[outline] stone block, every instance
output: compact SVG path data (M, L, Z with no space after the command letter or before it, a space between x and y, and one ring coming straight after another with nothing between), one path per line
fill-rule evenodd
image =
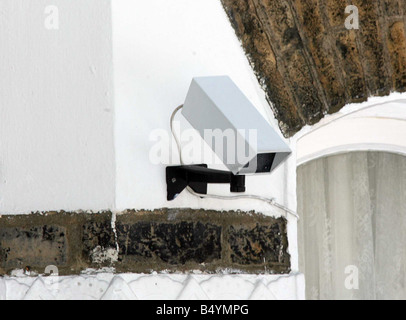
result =
M117 225L118 241L120 252L124 259L129 259L146 261L150 261L152 268L154 261L163 262L172 265L183 265L187 263L208 263L221 259L221 235L222 227L208 223L182 221L173 223L143 222L142 221L134 224L123 224L121 223Z
M67 255L66 228L53 225L41 225L43 226L17 227L0 227L0 267L4 269L11 268L17 268L24 269L31 266L62 265L66 263Z
M231 258L233 263L244 265L257 264L267 266L271 266L277 264L285 264L288 260L286 232L281 224L277 223L270 225L261 225L257 224L254 228L247 228L246 226L236 227L230 226L228 233L229 243L231 250Z

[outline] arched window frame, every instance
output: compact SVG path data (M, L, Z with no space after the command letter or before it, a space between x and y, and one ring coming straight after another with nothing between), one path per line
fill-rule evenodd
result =
M347 106L334 115L328 116L321 122L315 126L306 128L300 132L296 138L297 154L297 166L301 165L320 158L355 151L382 151L405 155L406 157L406 94L393 94L389 97L379 98L373 98L367 103Z

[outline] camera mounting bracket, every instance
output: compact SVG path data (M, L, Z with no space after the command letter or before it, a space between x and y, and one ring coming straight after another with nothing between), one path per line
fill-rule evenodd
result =
M175 199L177 195L181 193L185 188L189 187L198 194L207 194L208 183L219 184L230 184L230 191L234 193L241 193L245 192L245 175L235 175L231 172L211 169L210 170L206 164L200 165L171 166L166 168L167 194L167 200L171 201Z

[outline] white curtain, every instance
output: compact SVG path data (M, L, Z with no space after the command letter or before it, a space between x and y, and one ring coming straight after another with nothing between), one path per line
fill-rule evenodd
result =
M406 157L394 154L377 152L354 152L315 160L298 168L298 210L301 217L299 224L299 257L301 271L306 275L306 289L307 299L406 299Z

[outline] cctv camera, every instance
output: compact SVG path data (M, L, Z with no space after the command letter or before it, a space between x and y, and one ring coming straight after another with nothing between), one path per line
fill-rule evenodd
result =
M231 187L231 192L245 192L245 175L269 173L290 156L291 150L268 122L228 76L218 76L216 77L201 77L193 79L182 110L182 114L223 162L229 171L221 171L208 169L206 165L167 167L168 200L172 200L185 188L189 186L197 193L207 194L207 183L229 183Z

